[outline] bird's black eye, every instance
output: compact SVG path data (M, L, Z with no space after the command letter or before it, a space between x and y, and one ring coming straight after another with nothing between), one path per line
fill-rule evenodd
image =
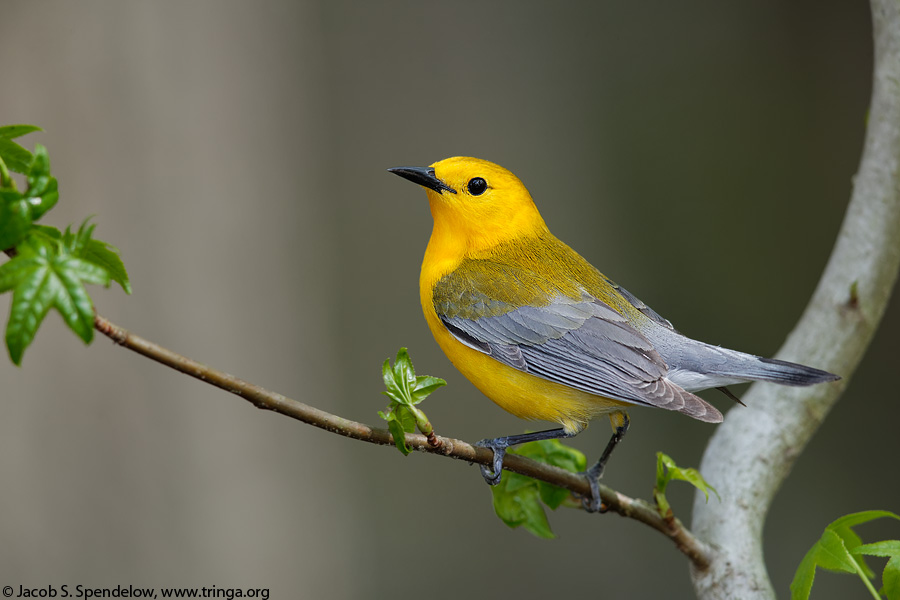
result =
M478 196L482 194L486 191L488 186L486 180L480 177L476 177L469 180L467 185L467 189L470 194L474 196Z

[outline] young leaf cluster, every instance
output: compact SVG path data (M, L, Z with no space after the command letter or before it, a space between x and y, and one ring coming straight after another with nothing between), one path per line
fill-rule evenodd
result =
M889 600L900 600L900 540L889 540L867 544L863 544L859 535L852 529L856 526L880 518L889 518L900 520L900 516L889 511L864 511L843 516L828 525L820 538L806 554L796 572L790 587L792 600L805 600L809 598L815 575L816 568L820 567L833 572L854 573L859 576L873 598L885 597ZM882 587L879 594L872 583L875 575L865 561L864 556L889 557L882 575Z
M413 365L405 346L398 351L393 367L387 358L383 364L383 378L386 389L383 393L392 399L387 410L377 412L387 422L396 446L405 456L412 452L405 440L405 433L412 433L418 428L425 436L433 435L433 429L425 414L417 405L438 388L447 384L445 380L430 376L416 376Z
M667 518L671 513L671 507L665 495L668 484L674 480L681 480L689 483L704 493L708 502L710 490L718 496L718 494L714 487L709 484L695 468L679 468L674 461L667 455L661 452L657 452L657 467L656 484L654 490L654 497L660 516Z
M571 498L571 493L566 489L516 473L504 470L500 483L491 488L494 509L498 517L511 528L523 527L537 537L546 538L555 537L550 527L544 506L554 510ZM575 473L584 472L586 468L586 458L583 453L556 440L544 440L524 444L517 448L508 450L509 453L519 454L543 463L553 465Z
M127 294L131 291L127 273L116 248L92 237L95 226L85 220L75 233L69 227L63 232L55 228L36 224L37 220L56 205L59 198L57 179L51 175L49 158L46 148L38 144L33 154L13 140L41 128L31 125L0 126L0 247L11 259L0 266L0 293L12 291L12 300L5 340L11 360L18 365L44 319L51 309L56 309L73 332L87 344L93 339L93 303L85 288L86 283L108 286L112 280L119 283ZM24 192L19 190L10 172L23 175L26 186Z

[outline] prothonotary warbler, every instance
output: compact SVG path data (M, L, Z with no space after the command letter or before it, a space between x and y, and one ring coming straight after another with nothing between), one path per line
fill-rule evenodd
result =
M496 404L520 418L557 422L561 428L479 441L494 451L493 468L481 467L488 484L499 483L506 447L530 441L572 437L584 429L592 418L607 413L615 432L598 462L586 472L594 496L584 502L587 509L600 510L598 482L610 453L630 425L625 409L635 404L677 411L704 422L719 423L724 418L718 410L692 392L715 387L734 397L723 386L755 380L798 386L838 380L839 376L803 365L763 358L693 340L676 331L670 322L606 277L549 231L526 188L513 173L489 161L455 156L424 167L397 167L388 170L426 188L434 225L421 268L420 297L427 324L440 347L459 371Z

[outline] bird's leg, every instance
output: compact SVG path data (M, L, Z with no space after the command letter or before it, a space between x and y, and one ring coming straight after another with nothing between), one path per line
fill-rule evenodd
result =
M496 485L500 482L504 458L508 447L524 443L536 441L567 438L576 435L572 433L568 433L562 428L482 440L474 445L481 447L490 448L493 452L493 462L491 467L480 465L481 474L489 485Z
M591 498L583 498L583 506L589 512L606 512L601 502L599 490L599 480L602 476L606 464L615 446L621 441L628 429L630 422L626 413L619 411L610 414L610 421L614 432L599 460L585 472L591 491Z

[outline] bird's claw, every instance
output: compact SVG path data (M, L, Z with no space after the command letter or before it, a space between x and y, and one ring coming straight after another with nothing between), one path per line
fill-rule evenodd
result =
M487 448L493 450L493 459L491 467L484 465L479 465L481 473L486 483L492 486L498 485L501 479L503 463L508 446L509 446L507 438L496 438L494 439L486 439L476 442L475 446Z
M607 512L608 508L601 500L599 486L599 481L603 473L603 465L598 463L583 473L587 480L590 488L590 497L582 497L582 505L585 510L590 513L603 513Z
M601 501L599 487L599 481L591 477L589 471L584 474L588 480L590 488L590 496L582 497L582 507L589 513L605 513L609 508Z

